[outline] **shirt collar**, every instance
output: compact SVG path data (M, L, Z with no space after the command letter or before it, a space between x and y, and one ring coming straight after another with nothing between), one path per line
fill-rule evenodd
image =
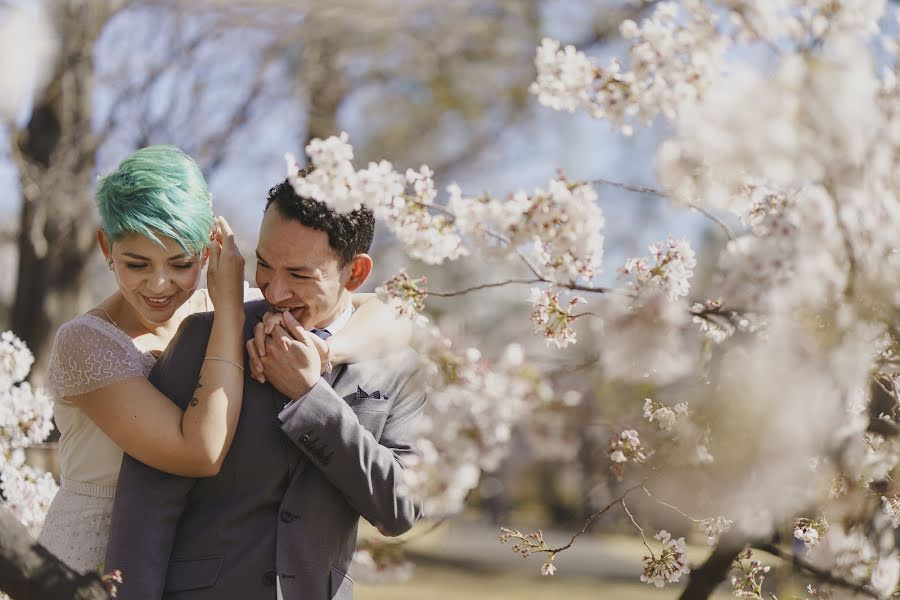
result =
M346 324L352 316L354 309L352 302L348 302L347 306L341 314L330 324L324 327L313 328L315 329L327 331L331 335L338 333Z

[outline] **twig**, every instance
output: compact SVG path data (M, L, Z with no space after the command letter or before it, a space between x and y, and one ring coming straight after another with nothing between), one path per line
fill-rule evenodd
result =
M598 184L611 186L638 193L653 195L660 197L665 198L666 194L662 191L651 187L628 184L600 178L589 181L592 184ZM732 241L736 240L736 236L730 226L721 219L700 206L693 203L686 203L687 207L700 213L716 223L725 233L728 238Z
M699 523L703 520L694 518L690 516L677 507L658 498L652 494L646 487L647 486L642 486L642 490L644 491L646 495L658 503L675 511L684 517L691 521L695 523Z
M625 512L633 524L638 530L642 539L643 544L647 549L650 554L651 558L655 559L655 555L647 542L643 528L639 526L634 517L627 507L625 503L624 497L619 501ZM641 485L642 489L645 486Z
M586 532L590 525L595 519L604 514L617 504L621 503L631 492L644 486L646 480L629 488L624 492L615 500L597 512L589 516L586 520L581 530L575 533L567 544L558 548L548 550L549 553L556 554L570 548L578 537Z
M735 234L731 227L721 219L703 208L690 202L687 206L692 209L702 214L713 221L720 226L730 241L734 241L737 239Z
M482 284L450 292L436 292L428 290L426 294L430 296L445 297L449 297L461 295L471 292L489 288L500 287L511 284L534 284L544 282L540 279L510 279L504 281Z
M795 567L807 572L823 582L832 585L840 587L874 598L880 597L870 589L863 586L832 575L830 572L819 568L809 563L792 553L786 552L774 544L768 543L753 544L754 548L766 552L789 562Z
M589 181L588 183L595 185L600 184L619 188L638 193L648 194L662 197L666 196L664 192L660 190L651 187L634 185L610 180L602 178L598 178Z

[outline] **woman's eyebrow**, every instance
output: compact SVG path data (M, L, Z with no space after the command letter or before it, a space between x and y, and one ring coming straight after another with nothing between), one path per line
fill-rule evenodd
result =
M130 252L123 252L122 255L135 259L148 261L151 259L142 255ZM181 254L170 257L166 260L181 260L190 256L186 253L181 253Z

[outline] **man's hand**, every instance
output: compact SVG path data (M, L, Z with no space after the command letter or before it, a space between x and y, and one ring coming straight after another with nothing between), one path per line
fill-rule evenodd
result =
M267 312L259 323L255 324L253 337L246 342L246 347L249 359L250 377L263 384L267 382L262 359L266 354L266 340L272 337L276 326L282 326L294 339L301 340L303 334L307 334L306 339L312 342L319 354L320 368L324 368L325 364L329 362L330 350L325 340L316 335L308 333L289 312Z
M289 313L285 313L284 326L276 324L271 334L264 339L265 355L250 359L259 361L262 367L263 381L268 381L280 392L291 400L295 400L303 396L317 383L321 376L322 365L316 336L306 331ZM248 349L256 341L248 340Z

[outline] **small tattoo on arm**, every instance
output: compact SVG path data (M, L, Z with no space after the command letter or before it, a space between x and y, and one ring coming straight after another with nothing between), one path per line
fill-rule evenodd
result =
M196 395L197 391L198 390L203 387L202 382L203 381L198 379L198 381L195 390L195 394L192 398L190 402L190 406L194 406L198 405L199 401L199 400Z

